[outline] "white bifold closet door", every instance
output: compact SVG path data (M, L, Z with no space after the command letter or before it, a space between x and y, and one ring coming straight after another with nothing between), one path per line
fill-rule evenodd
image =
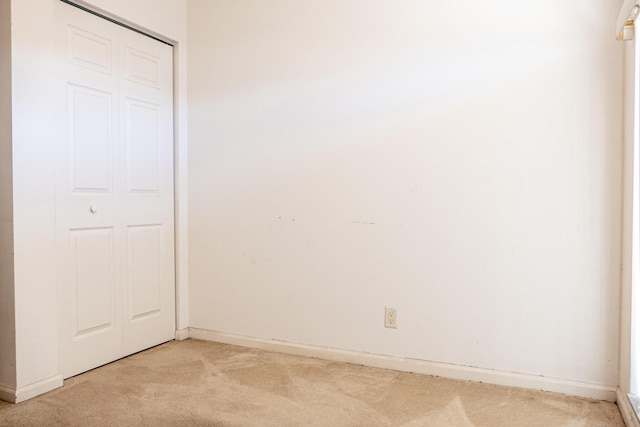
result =
M57 196L56 200L60 371L65 378L172 339L175 331L174 224L173 173L173 110L172 47L67 4L58 1L56 38L57 44L57 82L54 107L58 125L56 139Z

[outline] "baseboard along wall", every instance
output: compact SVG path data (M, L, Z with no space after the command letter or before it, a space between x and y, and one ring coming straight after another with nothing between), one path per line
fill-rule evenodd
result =
M357 364L372 367L437 376L447 378L472 381L560 393L593 399L616 402L616 387L605 385L525 374L458 365L415 359L331 348L290 343L282 341L261 339L197 328L189 328L188 337L192 338L265 350L341 362Z
M57 375L43 380L41 380L23 387L16 388L9 388L0 386L0 400L6 401L10 403L19 403L40 395L63 386L63 379L61 375Z
M11 403L16 403L16 392L15 388L9 388L2 386L0 386L0 400L5 401Z
M617 403L628 427L640 427L634 411L626 395L618 387L583 382L465 366L393 356L299 344L250 337L197 328L187 328L175 332L176 341L191 338L308 357L386 369L430 375L448 378L554 392ZM57 375L17 389L0 386L0 400L17 403L27 400L62 386L63 376Z
M189 338L189 329L187 328L183 328L185 329L177 330L175 332L175 340L178 341L182 341L188 338Z

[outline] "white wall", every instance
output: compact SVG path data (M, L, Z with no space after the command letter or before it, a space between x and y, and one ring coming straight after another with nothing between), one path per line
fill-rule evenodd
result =
M11 6L10 0L0 0L0 388L15 388L15 321L13 279L13 222L11 146Z
M16 347L15 391L18 401L61 384L58 372L58 353L55 252L55 167L54 163L51 101L55 65L51 30L55 23L56 7L61 7L59 0L13 0L11 12L12 55L11 60L12 81L13 219L15 262L15 277L13 287L15 291ZM177 143L177 185L179 193L176 230L186 230L186 216L182 216L186 201L186 0L173 0L160 3L150 0L133 2L96 0L91 2L109 14L148 29L165 38L177 42L176 57ZM177 245L183 257L186 253L186 236L178 236ZM181 304L186 305L186 284L180 287ZM183 309L177 325L186 327L187 316ZM7 254L1 253L1 266L7 262ZM179 272L181 281L186 278L186 268ZM7 284L2 281L2 293L7 292ZM178 257L178 264L184 266L187 262ZM0 196L4 202L6 191L1 190Z
M190 326L259 338L392 355L614 386L618 385L618 337L621 246L622 88L623 45L613 40L620 1L495 0L478 2L291 0L267 1L189 0L189 198ZM399 329L383 329L383 306L398 308Z

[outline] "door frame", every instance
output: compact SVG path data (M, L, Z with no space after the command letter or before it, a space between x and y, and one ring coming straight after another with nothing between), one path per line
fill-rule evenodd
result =
M35 0L28 2L17 0L0 0L10 3L11 25L11 133L9 143L12 150L12 167L13 193L7 208L13 211L11 226L14 242L11 257L0 261L13 264L15 274L11 281L0 283L1 288L15 292L14 298L2 305L15 319L15 332L10 349L16 360L10 365L1 365L0 399L16 403L39 395L64 385L60 374L57 317L55 186L55 167L53 145L54 115L45 97L51 96L55 77L47 71L52 68L55 46L49 35L55 25L56 9L63 3L59 0ZM176 339L188 338L188 281L187 118L187 36L186 5L176 2L158 3L154 0L76 0L76 4L161 39L173 46L174 194L174 240ZM158 13L148 14L149 7ZM34 46L39 48L34 56Z

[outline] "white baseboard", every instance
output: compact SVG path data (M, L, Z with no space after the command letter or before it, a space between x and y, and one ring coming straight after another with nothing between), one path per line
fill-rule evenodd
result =
M400 357L306 345L296 344L280 341L255 338L196 328L189 328L189 338L198 339L303 356L393 370L417 373L455 379L474 381L507 386L548 391L612 402L616 402L616 387L612 386L532 375L465 366Z
M619 388L617 388L616 395L616 403L621 413L623 419L627 427L640 427L640 423L626 393Z
M27 400L50 391L63 386L63 378L60 374L43 380L41 380L23 387L18 388L15 393L15 403L19 403Z
M11 403L16 403L16 392L15 388L11 388L3 386L0 386L0 400L5 401Z
M189 338L189 329L187 328L184 329L175 331L175 339L176 341L180 341L185 340Z

